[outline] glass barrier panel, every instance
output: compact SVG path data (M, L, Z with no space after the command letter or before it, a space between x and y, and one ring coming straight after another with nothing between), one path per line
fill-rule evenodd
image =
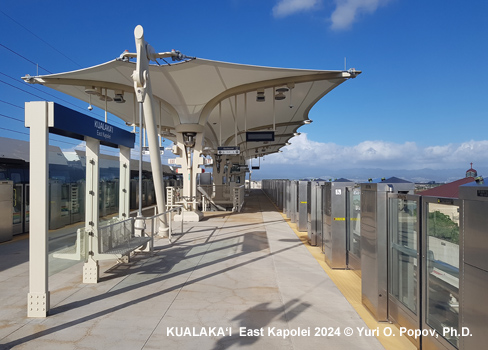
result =
M459 206L433 203L427 203L426 234L427 239L426 246L427 255L426 264L427 277L426 322L442 336L444 327L451 327L459 331L459 220ZM458 348L459 337L450 332L445 339Z
M389 263L390 271L390 293L412 312L417 315L417 303L418 297L417 293L418 279L418 261L417 257L418 249L418 204L416 200L412 200L396 198L391 198L389 202L390 208L390 225L389 229L390 251Z

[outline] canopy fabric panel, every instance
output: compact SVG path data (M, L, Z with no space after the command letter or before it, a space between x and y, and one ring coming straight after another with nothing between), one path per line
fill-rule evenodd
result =
M250 148L249 155L257 149L265 150L265 154L276 152L292 137L294 132L308 119L308 114L313 105L326 94L346 80L354 77L361 72L288 69L235 64L201 59L194 59L189 61L166 65L150 65L149 74L155 103L153 106L156 123L162 135L171 140L175 140L173 128L177 125L199 123L205 127L205 146L209 149L214 149L219 146L240 145L242 150ZM123 120L128 124L137 124L138 119L132 74L136 67L134 61L114 60L97 66L70 72L33 77L23 77L29 83L39 83L89 103L91 93L91 104L105 110L107 100L107 111ZM259 131L271 130L274 128L276 136L274 142L260 143L245 143L245 132L250 130ZM124 103L115 102L116 94L123 94ZM281 100L273 99L278 93ZM263 98L257 100L258 91Z

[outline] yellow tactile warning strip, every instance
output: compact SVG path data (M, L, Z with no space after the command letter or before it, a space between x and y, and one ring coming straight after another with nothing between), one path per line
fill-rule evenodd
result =
M416 346L408 340L407 336L400 336L400 330L395 325L383 322L377 322L366 308L361 301L361 279L353 270L334 270L329 267L325 261L320 248L309 245L307 232L298 232L296 223L291 223L282 212L279 212L305 246L318 262L344 296L353 307L369 328L374 331L375 336L387 350L415 350ZM384 336L384 330L387 326L389 329L386 333L391 329L392 333L390 336Z

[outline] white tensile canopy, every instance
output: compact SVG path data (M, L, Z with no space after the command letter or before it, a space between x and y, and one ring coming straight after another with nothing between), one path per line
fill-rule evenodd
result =
M344 81L357 75L360 71L332 71L273 68L236 64L200 59L192 59L187 61L165 65L150 65L149 73L154 99L153 110L160 136L175 141L174 127L179 124L200 124L204 126L204 153L214 153L218 146L240 146L241 152L248 158L255 155L263 155L276 152L287 143L300 126L307 123L309 111L318 100ZM120 118L130 125L138 124L134 82L131 76L136 67L135 63L128 60L117 59L97 66L70 72L34 77L23 77L27 82L39 83L97 106ZM275 140L266 142L246 142L246 131L271 131L275 130Z

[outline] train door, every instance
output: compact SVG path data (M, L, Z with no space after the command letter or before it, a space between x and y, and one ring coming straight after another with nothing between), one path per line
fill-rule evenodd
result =
M24 184L18 183L13 185L13 223L12 230L13 235L21 234L24 233Z
M84 182L79 181L81 182L73 183L69 184L70 204L70 223L75 223L79 222L84 221L84 201L85 189Z
M29 231L29 184L16 183L18 184L14 184L13 191L13 235L21 234Z
M30 230L30 184L25 184L24 199L24 232L29 232Z

